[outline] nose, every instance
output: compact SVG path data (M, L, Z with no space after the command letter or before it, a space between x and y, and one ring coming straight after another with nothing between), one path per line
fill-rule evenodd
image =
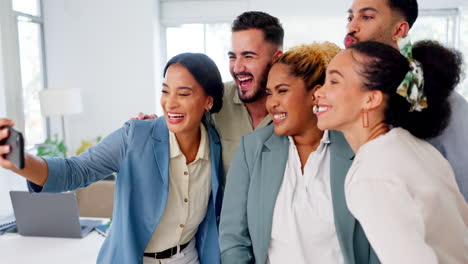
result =
M270 111L270 113L274 111L274 107L275 108L279 106L279 102L274 94L272 94L268 96L266 102L266 106L269 113Z
M324 85L320 87L315 91L314 95L316 100L319 100L324 98L324 92L326 88L326 85Z
M174 93L170 94L168 94L162 98L163 104L164 109L169 110L174 110L178 105L178 99L176 94Z
M245 71L245 65L242 59L240 58L239 58L235 60L233 70L234 73L240 73Z
M360 28L359 25L359 24L356 18L354 19L352 19L347 25L347 30L348 34L351 33L358 33Z

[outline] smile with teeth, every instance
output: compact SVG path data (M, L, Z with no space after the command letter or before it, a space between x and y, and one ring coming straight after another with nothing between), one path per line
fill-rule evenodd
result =
M274 120L282 120L286 118L287 117L287 113L277 113L279 114L274 114L273 117Z
M168 113L168 117L171 119L181 119L185 117L185 116L184 114Z
M326 112L330 109L331 109L331 106L325 105L314 105L313 110L314 114L319 115L320 115Z
M242 82L245 81L252 79L252 76L245 76L243 77L237 76L237 79Z

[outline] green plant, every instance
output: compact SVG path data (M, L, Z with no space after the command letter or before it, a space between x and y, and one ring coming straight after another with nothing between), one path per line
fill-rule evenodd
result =
M51 138L46 139L44 143L40 144L37 149L37 156L59 157L64 157L68 156L66 154L67 148L63 140L59 140L57 134L54 135L54 140L50 139Z

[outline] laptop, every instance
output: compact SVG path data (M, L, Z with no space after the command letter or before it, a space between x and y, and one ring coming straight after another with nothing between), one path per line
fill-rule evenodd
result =
M103 223L99 220L79 220L77 201L74 192L58 193L30 193L26 191L10 191L10 194L17 225L18 233L24 236L39 236L54 237L81 238L85 236L97 226Z

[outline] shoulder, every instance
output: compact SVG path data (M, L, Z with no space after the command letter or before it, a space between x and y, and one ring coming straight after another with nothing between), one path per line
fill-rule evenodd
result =
M359 149L358 154L360 156L366 156L378 154L376 150L386 150L384 151L379 151L379 153L385 153L386 156L390 155L394 155L401 151L405 148L410 146L415 143L418 144L420 140L415 137L408 131L402 128L394 128L387 133L365 144Z
M362 146L358 151L352 167L363 169L360 171L367 171L372 173L373 178L387 177L390 172L394 174L405 175L418 175L432 167L432 170L439 170L440 164L444 163L444 159L436 149L427 142L416 137L406 130L402 128L393 128L390 132L371 141Z
M274 126L273 124L269 124L269 125L263 128L259 129L256 130L243 136L243 141L244 141L246 145L262 145L269 139L273 136L275 137L279 137L274 132Z
M127 133L128 134L134 137L138 136L139 137L146 136L159 135L163 132L167 132L168 131L164 116L155 119L139 120L135 119L129 120L125 123L124 127Z
M456 112L456 109L462 109L466 111L468 111L468 103L466 99L460 94L458 92L454 91L449 97L449 101L454 111Z
M448 130L450 130L450 127L455 127L468 129L468 118L466 118L466 116L468 112L468 103L466 99L461 95L457 92L453 92L449 97L449 101L451 108L452 111L451 116L452 114L451 119L449 123Z
M231 97L233 92L235 92L237 90L237 86L235 82L233 81L229 81L231 82L227 82L223 83L224 87L224 97L227 98L228 96Z

